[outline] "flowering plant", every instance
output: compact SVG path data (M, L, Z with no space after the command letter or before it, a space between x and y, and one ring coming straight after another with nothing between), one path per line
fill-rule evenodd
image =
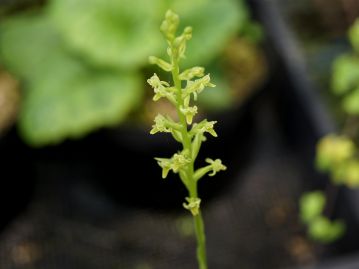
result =
M170 171L177 173L188 191L189 195L183 205L185 209L189 210L193 216L197 243L197 258L200 269L207 269L204 225L200 208L201 200L198 196L197 184L200 179L207 174L212 177L218 172L222 170L226 170L220 159L213 160L209 158L205 159L208 165L198 169L194 169L194 164L202 144L206 139L205 134L208 133L213 136L217 137L214 127L217 121L209 121L205 119L198 123L194 123L193 120L198 110L197 106L193 104L197 99L198 95L207 87L216 87L211 81L209 74L205 75L203 67L196 66L180 72L179 63L181 59L185 58L186 45L192 36L192 27L186 27L180 36L176 36L176 32L179 24L179 16L170 10L166 14L165 19L162 23L160 29L167 41L168 46L167 51L170 61L168 62L154 56L149 57L150 62L157 65L166 72L171 72L173 81L173 85L165 81L161 81L159 77L155 74L147 81L154 90L154 102L164 97L176 108L178 119L176 120L166 115L157 115L154 121L155 122L150 133L165 132L171 134L175 140L182 144L182 150L176 153L171 158L155 158L162 169L162 177L165 179Z

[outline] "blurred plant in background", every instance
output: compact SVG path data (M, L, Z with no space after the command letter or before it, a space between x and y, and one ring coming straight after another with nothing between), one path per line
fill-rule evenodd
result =
M353 51L340 56L336 58L333 64L333 69L331 85L331 91L340 98L341 109L345 114L344 126L341 134L329 134L320 139L317 145L316 158L316 165L318 170L329 174L331 183L337 186L345 186L351 188L359 187L359 163L358 134L359 96L359 19L357 19L348 32L348 37ZM344 223L338 220L333 222L323 215L326 204L326 197L324 193L316 191L316 192L305 194L302 198L300 204L302 221L309 225L309 234L315 239L327 243L332 242L339 238L344 233ZM320 218L320 229L315 227ZM308 217L309 215L314 216L313 218Z
M78 138L98 128L116 125L126 120L131 113L142 106L145 95L144 83L148 55L159 55L163 49L157 29L165 10L170 9L175 10L183 19L185 25L192 25L196 34L189 46L188 60L183 61L186 67L196 64L208 66L223 90L210 93L202 98L210 104L217 103L221 106L229 105L232 99L229 94L228 85L218 69L218 59L224 52L229 43L238 35L245 36L248 43L260 40L261 32L257 24L252 22L244 1L232 0L215 1L211 0L140 0L136 1L124 0L51 0L43 7L9 16L0 23L0 64L23 82L22 102L18 118L19 129L24 139L30 144L36 146L58 143L67 138Z

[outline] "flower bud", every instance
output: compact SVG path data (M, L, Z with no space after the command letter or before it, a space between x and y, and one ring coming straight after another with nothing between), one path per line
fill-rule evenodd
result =
M179 17L177 14L170 10L169 9L166 13L165 18L160 27L161 32L164 34L167 39L172 41L175 37L176 32L179 24Z

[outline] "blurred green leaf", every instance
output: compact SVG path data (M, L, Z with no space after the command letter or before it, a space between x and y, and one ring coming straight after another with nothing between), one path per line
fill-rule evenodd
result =
M68 45L76 51L96 64L103 66L119 67L126 70L140 67L148 63L148 55L156 55L162 47L162 38L158 30L163 11L161 0L109 0L105 1L101 0L53 0L50 5L49 12Z
M182 25L186 26L191 25L195 32L194 38L188 43L188 60L183 62L188 66L207 64L221 52L229 39L237 34L239 30L248 24L249 17L247 7L243 1L231 0L223 0L219 1L207 0L140 0L136 1L126 0L53 0L50 9L50 13L69 46L90 59L95 63L107 66L118 66L124 68L136 68L147 63L147 55L157 55L161 49L163 39L159 34L158 28L165 10L171 8L181 16Z
M262 26L259 23L248 21L245 25L240 34L247 40L255 44L258 43L263 40L264 33L263 30Z
M342 102L343 110L349 114L355 115L359 115L359 88L356 88L355 90L347 94L344 98Z
M1 61L7 68L10 71L23 79L32 80L41 79L44 73L48 72L49 68L54 66L53 61L62 57L61 40L54 30L48 25L48 21L40 14L35 14L27 14L11 18L0 25L0 57Z
M316 164L318 169L322 171L327 171L335 169L337 166L351 158L355 153L356 150L355 145L352 140L347 137L333 134L328 134L320 139L317 144L316 157Z
M359 53L359 19L356 19L355 21L350 28L348 33L349 39L351 43L352 46L357 53Z
M317 217L322 214L326 201L324 194L320 191L316 191L312 192L309 192L302 195L300 199L300 214L301 220L305 223L309 223L315 219Z
M359 162L357 159L353 158L354 159L350 159L343 163L333 171L333 175L335 182L342 183L340 184L345 184L347 187L354 188L359 186Z
M354 55L350 54L346 54L339 57L335 60L333 65L332 80L332 89L336 94L340 95L346 93L351 90L358 86L359 82L359 58Z
M14 73L26 78L26 86L23 103L19 119L20 128L25 140L34 145L41 145L60 142L68 137L79 137L99 127L112 125L120 122L141 99L142 88L140 77L136 74L121 73L114 71L93 69L68 53L61 47L61 41L55 29L47 18L42 16L33 17L25 16L11 21L2 25L3 34L0 39L0 48L6 64Z
M219 111L225 109L227 109L233 105L235 100L231 91L232 90L226 78L223 73L223 68L217 63L213 63L206 71L210 73L212 81L215 81L216 87L212 88L208 88L200 94L198 100L201 107L209 111Z
M323 216L321 216L316 218L310 223L308 232L310 237L315 240L324 243L330 243L337 240L338 239L342 236L345 230L345 225L343 221L339 220L331 221L327 218Z

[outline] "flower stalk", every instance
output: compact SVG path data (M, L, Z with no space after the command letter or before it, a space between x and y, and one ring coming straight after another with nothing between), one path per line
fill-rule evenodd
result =
M213 160L208 158L206 159L207 165L201 168L195 169L195 162L202 144L206 139L206 132L217 138L214 128L216 121L208 121L205 119L198 123L192 123L198 111L198 107L193 104L197 99L198 95L207 87L216 87L211 83L209 74L205 75L203 67L196 66L181 72L179 64L181 59L185 58L186 44L192 37L192 27L186 27L180 36L176 36L177 29L179 24L179 16L170 10L166 14L164 20L161 25L160 29L166 39L168 45L167 52L170 61L166 61L154 56L150 56L149 61L172 75L172 86L170 83L163 81L155 74L147 81L154 90L154 101L165 98L176 107L178 118L178 123L168 116L158 115L155 119L150 133L164 132L171 133L174 139L182 144L182 150L176 153L171 158L155 158L162 169L162 177L166 178L169 172L177 173L188 191L189 196L185 198L184 208L188 210L192 215L194 220L194 225L197 243L197 258L199 269L207 269L205 229L200 206L202 201L198 196L198 181L207 174L211 176L222 170L226 170L220 159ZM185 87L181 86L185 83Z

